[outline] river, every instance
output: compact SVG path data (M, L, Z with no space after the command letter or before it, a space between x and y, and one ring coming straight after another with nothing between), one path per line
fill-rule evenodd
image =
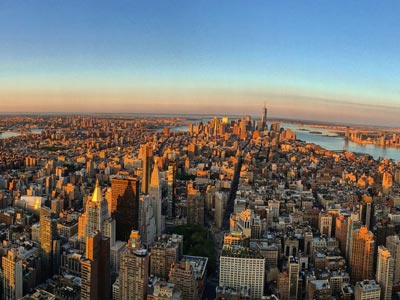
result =
M4 139L12 137L15 137L20 135L20 133L16 132L7 132L9 131L0 133L0 139Z
M0 133L0 139L4 139L12 137L20 136L21 134L20 132L14 131L5 131ZM35 134L39 134L44 130L42 129L31 129L30 131Z
M317 128L304 126L299 126L292 124L286 124L284 123L280 125L285 128L288 128L296 132L297 139L305 141L305 142L317 144L324 148L328 150L342 150L346 146L349 152L365 153L370 155L376 159L380 157L392 159L396 161L400 161L400 148L388 147L383 147L376 145L371 144L363 145L355 143L350 141L346 141L343 136L336 136L335 132L324 129ZM311 131L321 132L322 134L311 133ZM310 131L304 131L299 129L305 129ZM331 135L333 136L326 136Z

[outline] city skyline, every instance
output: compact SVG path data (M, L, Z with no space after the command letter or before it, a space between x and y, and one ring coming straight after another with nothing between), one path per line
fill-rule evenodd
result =
M325 3L268 3L256 0L251 6L240 1L222 1L218 7L213 2L189 3L183 1L140 3L91 1L62 3L43 1L39 3L6 1L0 5L0 32L4 41L0 53L0 112L97 112L233 114L259 115L265 101L272 117L388 125L395 126L400 112L398 81L400 77L398 54L400 49L398 42L400 21L397 17L400 5L393 1L378 4L367 0L360 5L345 2Z

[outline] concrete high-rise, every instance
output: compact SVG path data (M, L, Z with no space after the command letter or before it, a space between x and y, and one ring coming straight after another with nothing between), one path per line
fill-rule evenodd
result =
M120 260L119 289L119 300L146 300L146 292L148 283L149 255L148 250L141 248L141 243L140 236L138 231L132 231L126 246L120 257L121 261Z
M374 221L374 207L373 198L369 196L364 195L363 200L360 205L360 219L363 225L364 225L370 230L372 229Z
M159 238L150 248L151 255L150 258L150 274L166 279L168 277L172 264L177 263L182 255L183 241L183 236L174 234L172 235L165 235L159 236Z
M400 282L400 237L397 235L391 235L393 236L388 236L386 239L386 246L389 251L390 251L391 255L395 261L394 274L394 283L396 283Z
M352 282L362 281L363 280L372 278L373 272L374 249L375 245L374 236L372 232L368 230L367 226L362 226L360 229L353 232L352 239L350 262L351 276Z
M150 245L155 241L157 236L156 233L156 225L154 216L154 212L151 201L150 196L144 194L139 197L139 232L141 236L142 243L146 246Z
M355 300L380 300L381 290L380 286L374 281L376 280L365 280L363 281L358 282L355 286L355 290L354 297Z
M289 289L288 290L289 300L296 300L298 296L298 290L299 274L300 268L299 263L296 257L289 257L288 260Z
M17 249L13 249L8 251L7 256L3 256L2 259L3 295L1 299L8 300L16 300L22 298L23 294L23 284L22 261L22 257L19 256Z
M389 250L383 246L379 246L378 249L377 265L376 274L376 281L381 287L381 300L388 300L392 299L392 291L394 276L394 260L391 255Z
M336 217L335 232L335 237L339 242L339 246L342 256L345 256L346 252L347 242L347 235L348 229L349 215L340 214Z
M396 233L395 226L396 225L384 222L379 222L374 226L373 230L372 230L375 236L376 242L376 246L386 245L386 240L388 236L392 236Z
M175 285L171 283L167 283L167 282L156 277L151 280L150 279L147 291L147 300L182 300L182 293Z
M81 300L93 300L100 299L106 300L110 299L111 293L110 289L111 285L110 278L110 243L109 238L104 236L99 231L86 238L86 250L85 257L81 261Z
M362 224L361 223L359 214L355 212L352 212L350 215L347 223L348 223L347 235L346 250L346 258L349 259L350 259L352 248L352 241L353 232L361 227Z
M116 221L117 239L124 241L128 239L132 230L139 230L139 180L135 177L115 177L111 179L111 211L112 215Z
M86 164L86 171L89 178L93 178L95 175L95 166L93 160L89 160Z
M264 291L265 265L265 259L259 252L248 249L243 249L238 251L225 249L222 253L220 259L220 269L219 286L228 286L237 289L243 286L247 286L250 287L251 295L251 299L261 299L263 295Z
M158 160L155 160L151 177L149 192L151 203L153 210L153 215L155 219L156 232L156 236L158 236L162 233L163 229L162 210L161 211L162 201L162 197L160 179L159 171L158 166Z
M181 261L172 265L169 275L169 282L175 285L182 293L182 300L193 300L197 299L198 291L197 287L197 283L192 265L187 261Z
M220 229L222 228L222 224L224 215L225 208L227 204L227 201L228 197L226 193L222 192L216 192L215 195L215 211L214 218L216 225L217 228Z
M193 183L189 183L187 189L187 224L191 224L204 225L204 198L199 189L194 188Z
M321 212L319 215L319 221L318 225L320 233L326 235L327 237L331 237L332 229L332 215L328 214L330 213Z

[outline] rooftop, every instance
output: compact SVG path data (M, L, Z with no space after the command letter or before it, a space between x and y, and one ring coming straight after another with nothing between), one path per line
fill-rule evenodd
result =
M182 261L189 262L191 265L196 278L196 279L200 279L204 278L208 261L208 257L192 256L185 255L182 257Z

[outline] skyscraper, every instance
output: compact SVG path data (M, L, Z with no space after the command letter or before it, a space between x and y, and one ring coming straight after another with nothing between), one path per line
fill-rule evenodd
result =
M120 264L120 281L119 290L120 300L146 300L146 291L148 283L149 255L148 250L141 248L141 240L138 231L132 231L126 246L120 257L121 261Z
M50 208L46 207L42 207L40 213L40 255L42 266L41 270L42 280L46 279L58 271L58 267L57 263L59 259L60 255L60 241L58 238L57 221L54 217L54 212L52 212Z
M383 246L379 246L378 249L377 267L376 272L376 281L381 287L381 300L388 300L392 299L392 289L394 277L394 260L391 255L388 249Z
M289 296L289 300L296 300L298 296L298 290L299 272L300 268L299 267L299 263L296 257L289 257L288 259L288 263L289 283L289 290L288 292Z
M162 203L161 204L162 196L161 191L160 178L157 158L154 163L154 165L150 183L149 196L150 194L151 203L153 210L153 215L155 219L156 227L156 236L159 236L162 232L163 228L163 224L161 211L161 207Z
M386 240L386 246L387 248L390 252L395 261L394 274L394 283L398 283L400 280L400 239L398 235L391 235L393 236L388 236Z
M223 192L216 192L215 195L215 212L214 217L216 225L217 228L220 229L222 228L223 217L225 209L227 202L227 194Z
M2 256L3 282L3 295L2 299L7 300L15 300L20 299L23 295L23 285L22 262L22 258L18 256L18 252L16 248L8 251L7 256Z
M139 153L139 157L142 161L142 179L141 184L142 182L141 188L141 192L145 194L148 194L148 188L150 183L151 167L151 159L153 155L153 153L151 147L147 144L142 144L140 148Z
M111 194L111 212L116 221L117 239L123 241L128 239L132 229L137 230L139 229L139 180L135 177L114 177L111 181L111 185L112 189Z
M369 229L367 230L371 230L373 226L374 207L373 198L369 196L364 195L362 203L360 205L360 219L363 225L364 225Z
M100 299L109 300L111 295L110 292L110 243L109 238L104 236L98 231L86 238L86 251L85 258L81 260L81 300L92 300Z
M101 189L98 180L97 181L91 199L86 202L85 208L85 212L79 217L78 232L78 239L82 242L84 242L87 236L94 235L98 230L105 236L109 237L111 242L111 247L115 242L115 221L112 219L108 210L108 203L102 195Z
M267 125L267 109L265 105L266 104L264 104L262 116L261 121L261 131L264 131Z
M213 133L215 140L217 139L218 135L219 121L218 117L214 117L213 122Z
M156 233L156 227L154 215L153 216L154 212L151 201L150 196L144 194L139 197L139 232L142 238L142 242L145 246L149 246L151 244L155 241L157 236Z
M394 235L396 231L394 226L396 225L385 222L379 222L374 226L373 230L372 230L375 236L376 242L376 246L386 245L386 241L388 236L390 236Z
M167 204L167 215L169 219L172 219L175 215L175 204L176 174L176 162L174 161L170 161L168 165L167 178L168 183Z
M86 167L86 171L89 178L93 178L95 175L95 167L94 163L92 159L91 159L87 162Z
M342 256L345 256L346 252L347 242L347 235L348 229L349 215L346 215L342 213L340 213L336 218L335 234L335 238L339 241L339 246Z
M373 233L369 231L366 226L362 226L359 230L354 231L352 237L352 247L350 259L351 278L352 282L362 281L363 280L372 278L373 267L374 251L375 244L374 237Z
M346 258L349 259L350 259L352 248L352 244L353 238L352 240L353 232L361 227L361 223L359 214L355 212L352 212L350 215L347 223L348 223L347 237L346 248Z

